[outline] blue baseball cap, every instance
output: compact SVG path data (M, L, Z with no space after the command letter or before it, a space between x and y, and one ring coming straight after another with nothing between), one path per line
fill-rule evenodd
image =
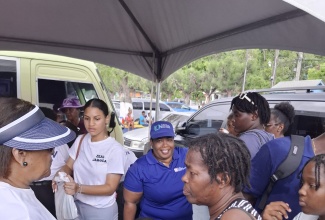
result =
M155 139L163 137L174 137L175 135L174 131L173 126L170 122L164 121L155 121L151 126L150 135L151 139Z

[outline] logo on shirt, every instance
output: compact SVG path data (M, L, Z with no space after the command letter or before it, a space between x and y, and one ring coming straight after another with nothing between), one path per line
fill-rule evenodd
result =
M178 172L182 171L186 169L186 167L176 167L178 168L174 168L174 172Z
M92 161L98 162L102 162L107 163L106 159L105 159L104 155L97 155L96 158L95 157Z

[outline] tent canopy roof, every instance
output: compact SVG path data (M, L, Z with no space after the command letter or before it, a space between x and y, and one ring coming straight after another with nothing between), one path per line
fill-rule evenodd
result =
M17 0L1 0L0 17L0 50L11 50L36 52L56 54L94 61L125 70L151 80L164 80L175 71L191 61L210 54L229 50L251 48L287 49L304 52L325 55L325 23L317 18L281 0L154 0L107 0L103 1L67 0L48 1L38 0L23 1Z

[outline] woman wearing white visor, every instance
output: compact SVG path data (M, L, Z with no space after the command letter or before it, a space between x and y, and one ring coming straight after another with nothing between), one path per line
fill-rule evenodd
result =
M51 214L37 199L33 191L29 186L32 182L41 179L50 175L50 168L52 160L51 155L54 147L65 144L75 138L75 134L65 127L45 117L41 110L36 106L28 102L15 98L8 98L0 97L0 199L0 219L19 219L48 220L55 219Z

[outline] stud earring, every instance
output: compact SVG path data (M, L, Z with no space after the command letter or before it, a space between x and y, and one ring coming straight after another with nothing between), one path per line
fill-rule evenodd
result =
M29 164L27 162L23 162L22 166L23 165L25 167Z

